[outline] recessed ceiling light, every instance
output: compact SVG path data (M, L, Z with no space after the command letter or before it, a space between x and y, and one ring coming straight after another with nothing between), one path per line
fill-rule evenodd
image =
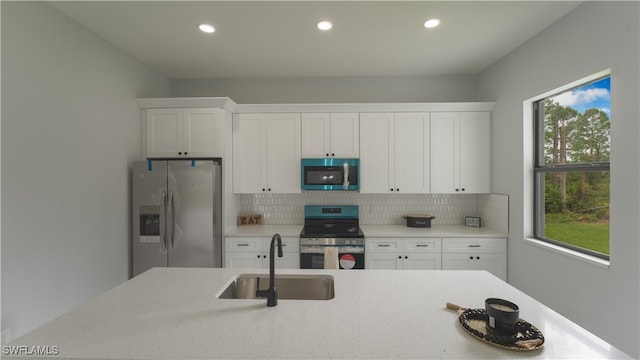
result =
M325 31L330 30L333 26L333 24L329 21L320 21L317 25L318 29Z
M212 33L215 32L215 28L212 26L208 24L201 24L200 23L199 28L202 32L208 33Z
M425 28L431 29L436 27L440 25L442 20L435 18L427 20L424 24Z

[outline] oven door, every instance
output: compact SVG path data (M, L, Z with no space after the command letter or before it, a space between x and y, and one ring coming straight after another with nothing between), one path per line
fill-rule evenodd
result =
M338 247L338 259L340 269L365 269L365 257L364 248L346 246L344 247ZM324 269L324 247L318 246L301 246L300 251L300 265L301 269Z

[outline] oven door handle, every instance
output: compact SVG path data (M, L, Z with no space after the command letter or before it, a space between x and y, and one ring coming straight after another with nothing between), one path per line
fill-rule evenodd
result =
M303 254L324 254L324 250L325 246L315 246L311 245L313 246L300 246L300 253Z
M364 247L358 246L316 246L310 245L312 246L300 246L300 254L324 254L324 248L330 247L337 248L339 254L348 253L365 253Z
M360 253L365 253L365 251L364 247L356 246L347 246L340 249L339 247L339 254L346 253L355 253L353 254Z

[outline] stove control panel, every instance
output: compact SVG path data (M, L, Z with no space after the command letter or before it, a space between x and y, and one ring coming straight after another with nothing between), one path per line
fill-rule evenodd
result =
M303 245L333 246L364 246L365 242L365 238L315 238L300 238L300 244Z

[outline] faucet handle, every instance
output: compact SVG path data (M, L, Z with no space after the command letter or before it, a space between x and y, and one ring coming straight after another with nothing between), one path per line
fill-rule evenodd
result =
M260 290L260 277L256 277L256 289L255 296L258 297L263 297L267 296L263 293L266 291Z
M256 291L255 296L258 297L268 297L269 293L269 289L263 290L260 289L260 277L257 277L256 280L257 281L256 286Z

